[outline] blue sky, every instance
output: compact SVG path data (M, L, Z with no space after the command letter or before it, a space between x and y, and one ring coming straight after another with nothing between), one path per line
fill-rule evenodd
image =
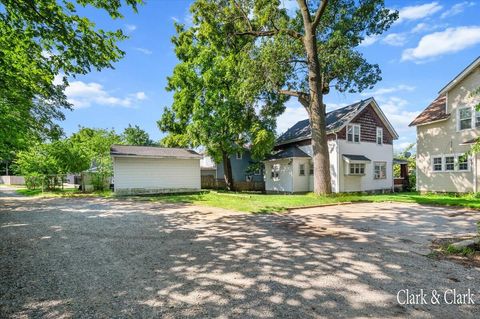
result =
M332 91L326 98L326 104L330 110L373 95L400 135L396 145L397 150L415 141L415 130L407 127L413 118L434 99L441 88L480 54L480 0L472 1L386 1L387 7L400 10L400 18L389 31L379 37L366 39L359 48L369 62L379 64L383 79L373 90L359 94L348 94ZM147 131L155 141L163 136L155 123L161 116L164 107L172 103L172 93L165 91L166 77L170 75L177 61L170 40L174 33L174 21L189 23L190 17L188 9L191 1L175 0L147 0L137 14L125 9L125 19L112 21L102 12L87 10L89 16L100 27L108 29L121 28L131 37L119 45L126 53L125 58L115 64L115 69L96 72L70 80L67 96L74 105L74 110L66 113L66 120L60 123L68 135L76 131L79 125L100 128L113 128L119 133L129 124L138 125ZM306 118L306 111L292 98L284 114L278 118L278 133L282 132L299 120ZM295 8L295 1L284 0L284 5L290 9Z

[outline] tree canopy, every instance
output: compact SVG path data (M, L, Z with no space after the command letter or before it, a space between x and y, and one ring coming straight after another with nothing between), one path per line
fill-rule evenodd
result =
M0 158L12 158L12 152L21 149L25 149L29 143L47 139L56 140L63 133L57 122L64 119L63 111L71 108L64 94L64 89L67 84L67 76L87 73L94 69L112 68L114 63L124 56L124 52L117 47L117 42L127 38L121 30L109 31L97 28L94 22L77 12L80 7L89 6L107 12L112 19L121 18L120 7L125 4L136 11L141 0L112 1L108 0L87 0L65 1L48 0L26 1L0 0ZM55 82L55 77L63 74L63 79Z
M371 87L381 79L378 65L369 63L356 48L366 37L380 34L389 28L399 14L386 8L383 0L366 0L362 1L342 0L319 0L313 1L297 0L298 8L293 15L281 6L281 1L249 0L243 1L233 0L196 0L191 10L205 22L204 30L216 30L216 34L225 34L226 41L234 42L239 40L248 41L250 45L242 47L241 52L245 58L237 69L237 76L242 79L239 90L255 97L257 91L262 91L296 97L309 113L312 130L313 161L315 166L314 177L314 188L317 193L331 193L328 147L325 126L325 106L323 102L323 95L328 94L332 87L341 92L358 92Z
M172 75L168 79L167 90L174 92L174 103L165 109L161 119L158 123L161 130L170 134L161 142L168 146L185 146L196 147L201 145L205 147L207 153L217 162L223 161L226 173L227 187L232 188L233 183L229 159L229 155L243 151L247 146L251 149L253 157L258 159L269 153L273 146L274 140L275 119L284 109L282 97L259 90L245 94L243 80L239 75L239 66L247 59L241 49L252 44L248 40L228 38L224 30L209 27L209 19L214 17L200 15L194 5L192 9L194 25L189 28L177 24L177 34L173 39L176 55L180 61L175 67Z
M149 134L144 130L139 127L138 125L132 126L129 124L130 125L126 128L125 128L121 137L123 142L124 143L128 145L147 146L151 146L155 144L150 138Z

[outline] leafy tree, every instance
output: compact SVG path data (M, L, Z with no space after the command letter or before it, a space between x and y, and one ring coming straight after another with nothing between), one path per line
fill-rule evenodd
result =
M114 19L122 17L120 10L123 3L136 10L141 0L112 1L108 0L81 0L71 1L41 0L31 1L0 0L0 158L11 159L15 150L27 148L30 143L46 139L56 140L63 134L56 121L64 119L63 110L71 108L64 94L64 89L67 84L66 77L87 73L94 69L111 68L113 63L119 60L124 54L115 43L126 38L121 30L107 31L97 28L94 22L76 12L79 7L90 6L106 12ZM64 74L63 81L54 81L55 75Z
M20 151L17 155L15 163L18 171L28 179L35 179L39 178L44 185L48 188L53 187L58 183L58 175L63 175L68 173L81 172L89 167L89 159L82 149L78 147L69 140L63 140L50 143L32 145L28 150Z
M150 138L148 133L140 128L140 127L136 125L132 127L129 123L129 126L123 131L122 138L123 142L128 145L148 146L156 144L150 139Z
M204 146L208 154L217 162L223 162L225 183L231 191L234 187L232 171L229 156L238 152L243 152L245 146L249 145L254 158L260 159L272 149L274 142L275 117L284 111L282 98L277 95L267 95L258 90L252 94L245 94L241 89L243 80L238 75L238 66L246 57L242 49L252 43L246 39L229 39L224 30L210 27L211 16L203 15L193 6L193 27L186 29L180 25L176 25L177 34L173 39L176 54L180 62L175 67L172 76L168 78L167 90L174 92L174 101L171 107L165 109L161 119L158 123L161 130L170 133L161 143L168 146Z
M412 151L416 144L412 143L409 145L399 153L395 154L395 158L407 161L407 165L409 172L409 176L408 185L410 190L414 190L416 187L416 154L413 154ZM400 177L400 165L394 165L394 177Z
M471 93L471 95L473 98L477 98L477 102L475 106L475 110L479 112L480 112L480 87L479 87ZM473 144L471 149L470 153L475 153L475 154L480 152L480 140L477 140L477 142Z
M121 138L114 130L96 129L81 127L78 132L73 134L69 139L74 145L82 150L88 157L90 166L106 172L106 173L111 175L111 164L110 149L111 145L121 143Z
M360 52L355 49L365 37L380 34L389 28L398 17L397 12L393 12L385 8L383 0L365 0L361 1L343 0L311 0L297 0L298 8L293 16L282 8L280 0L220 0L197 0L192 7L198 15L204 17L208 28L220 30L228 34L227 39L248 38L254 45L248 47L247 58L238 65L242 71L237 75L243 78L242 90L247 94L254 94L259 90L268 90L273 94L281 94L296 97L305 108L309 116L312 129L313 162L315 167L314 176L314 191L318 194L330 193L331 189L329 156L325 124L325 106L322 99L332 87L341 92L357 92L371 87L381 79L378 65L368 63Z

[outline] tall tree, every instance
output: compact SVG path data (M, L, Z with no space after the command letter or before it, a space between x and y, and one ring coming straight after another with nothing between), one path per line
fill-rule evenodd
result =
M398 13L386 9L383 0L365 0L361 1L347 0L297 0L298 8L292 16L281 5L281 0L197 0L193 5L202 17L210 17L208 21L211 28L220 28L229 34L229 38L248 38L254 43L247 55L248 59L241 64L243 81L242 89L253 94L259 89L269 90L273 93L296 97L305 108L309 116L311 122L314 172L314 191L318 194L331 193L331 185L329 155L325 125L325 106L322 100L332 87L341 92L358 92L371 87L381 79L378 65L368 63L363 56L356 48L365 37L380 34L389 28L398 17Z
M158 124L161 130L170 134L161 142L169 146L204 146L207 153L217 162L223 162L225 183L231 191L234 187L232 170L230 162L230 155L240 152L248 145L251 149L254 158L260 158L270 151L274 142L275 117L284 111L283 100L276 95L268 95L260 90L246 95L242 89L242 80L238 75L238 66L241 61L246 59L245 54L249 51L242 52L242 48L252 44L248 39L230 38L223 28L209 27L214 15L200 15L195 6L192 8L193 18L193 26L187 29L177 24L177 34L173 39L176 55L180 61L174 69L173 75L168 78L167 90L174 92L174 102L170 108L166 108Z
M77 8L88 6L104 11L113 19L121 18L120 8L124 4L136 10L141 0L112 1L108 0L77 0L73 1L41 0L32 1L0 0L0 157L5 158L11 157L13 151L27 147L30 142L48 138L56 140L62 133L56 121L64 119L63 110L71 108L64 94L64 89L67 84L67 76L87 73L94 69L111 68L124 54L115 43L126 38L121 30L108 31L97 28L91 20L77 13ZM63 81L54 81L55 75L64 74Z
M133 127L129 124L130 125L126 128L125 128L122 135L122 139L125 144L130 145L145 146L154 145L154 143L150 138L148 133L140 128L138 125L133 126Z

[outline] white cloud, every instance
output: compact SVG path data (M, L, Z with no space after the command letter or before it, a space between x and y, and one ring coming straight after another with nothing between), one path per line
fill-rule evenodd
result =
M360 46L367 47L365 46L369 46L377 42L380 38L380 36L378 35L371 35L373 36L368 36L364 38L364 39L360 44Z
M132 24L127 24L126 23L125 28L127 32L132 32L136 30L137 28L137 26Z
M142 91L140 92L135 93L135 98L139 100L143 100L147 99L147 95L145 94L146 93Z
M113 96L105 90L101 84L94 82L86 83L82 81L71 81L65 90L65 93L70 103L76 108L85 108L94 105L103 105L115 107L116 106L129 108L134 106L134 102L146 99L147 97L144 92L138 92L122 98L120 97Z
M173 16L171 18L174 22L179 23L180 21L177 17Z
M457 15L463 12L466 8L470 7L475 6L475 2L471 1L463 1L465 2L458 3L454 5L448 10L442 13L441 17L442 19L445 18Z
M404 7L399 10L399 18L396 22L398 23L409 20L416 20L424 18L432 15L442 9L442 6L437 2L430 2L432 3L421 4L423 5L410 6Z
M277 118L277 133L279 134L283 133L299 121L303 120L308 118L308 115L305 109L297 100L292 98L286 104L286 108L284 113Z
M410 60L420 62L440 55L457 52L480 43L480 26L463 26L465 27L449 28L443 31L429 34L422 37L418 43L417 47L404 50L402 54L402 61Z
M405 99L394 96L385 98L381 97L376 98L379 105L386 116L399 134L405 132L413 132L415 129L408 127L411 122L419 113L419 111L408 111L406 108L409 104Z
M145 48L137 47L133 49L135 49L135 50L147 55L150 55L154 52L150 50Z
M404 46L407 41L407 39L406 34L402 33L390 33L392 34L388 34L384 39L383 37L382 42L392 46Z
M377 97L383 95L385 95L402 91L407 91L409 92L415 90L415 87L404 84L401 84L396 86L390 87L386 87L378 89L374 91L364 92L360 94L363 96L372 96Z

